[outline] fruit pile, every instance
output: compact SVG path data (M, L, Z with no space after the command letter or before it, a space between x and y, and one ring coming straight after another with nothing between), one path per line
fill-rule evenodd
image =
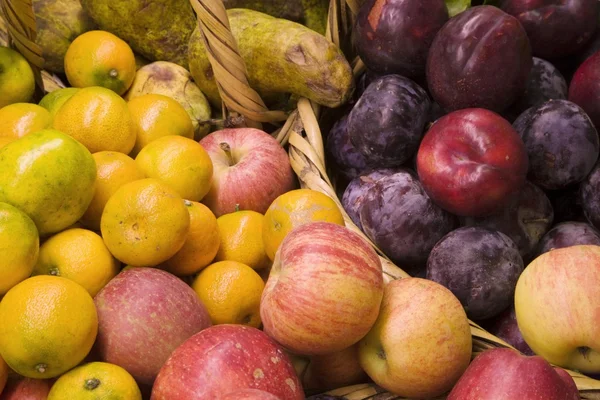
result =
M404 398L568 400L581 398L568 369L593 377L600 372L597 311L600 307L600 93L600 7L596 0L548 1L505 0L494 5L442 0L364 0L353 25L351 49L342 49L325 38L327 1L291 1L283 12L281 0L258 2L226 1L228 18L251 84L270 109L292 111L301 97L326 108L321 121L326 154L339 199L299 184L285 148L276 138L277 123L249 128L219 114L226 85L218 86L205 42L188 0L156 0L150 3L98 0L46 0L34 8L40 47L48 68L69 85L38 96L32 68L18 51L0 46L0 400L122 399L131 400L253 399L257 400L330 399L329 390L369 382ZM471 319L515 348L488 349L473 359ZM387 281L376 248L413 277ZM364 71L348 62L354 50L364 64ZM59 36L51 24L61 24L70 38Z

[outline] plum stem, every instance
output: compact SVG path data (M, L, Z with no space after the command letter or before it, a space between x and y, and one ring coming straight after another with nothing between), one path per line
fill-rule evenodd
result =
M531 219L524 219L523 222L526 223L547 223L551 221L547 218L533 218Z
M99 379L95 378L91 378L93 379L87 379L85 382L84 388L87 390L93 390L97 388L100 384L101 383Z
M230 145L229 144L225 142L221 142L219 145L222 150L224 151L228 158L229 164L231 166L235 165L235 161L232 154Z

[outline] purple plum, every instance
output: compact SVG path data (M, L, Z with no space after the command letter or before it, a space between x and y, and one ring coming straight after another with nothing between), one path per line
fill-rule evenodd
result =
M539 244L537 254L537 256L552 250L577 245L600 245L600 232L589 224L584 222L568 221L556 225L544 235Z
M503 340L524 354L530 356L534 355L534 353L524 339L518 326L514 305L495 317L482 323L482 327L492 334Z
M365 157L354 146L351 142L347 130L347 116L344 116L336 122L329 132L326 139L326 150L329 157L328 161L333 164L333 169L344 178L348 180L352 180L362 172L367 169L367 165Z
M581 184L579 192L579 200L586 218L596 229L600 229L600 164L597 164Z

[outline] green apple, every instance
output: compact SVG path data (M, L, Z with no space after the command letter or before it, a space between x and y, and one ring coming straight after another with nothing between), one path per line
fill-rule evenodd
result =
M23 56L16 51L8 47L0 46L0 108L10 104L30 101L33 96L35 89L35 81L33 72L29 64Z
M515 293L515 309L518 326L526 342L534 352L553 364L585 373L600 373L600 325L598 321L600 314L600 246L586 245L579 245L552 250L539 256L528 265L518 280Z
M359 343L359 358L361 366L376 384L393 393L404 397L424 399L433 398L449 391L468 367L472 351L472 340L469 323L465 312L459 300L446 288L435 282L419 278L405 278L390 282L385 289L380 312L377 321L370 331Z

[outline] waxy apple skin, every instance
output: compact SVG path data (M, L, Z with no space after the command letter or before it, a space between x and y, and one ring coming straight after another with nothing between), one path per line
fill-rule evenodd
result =
M240 210L251 210L264 214L274 199L285 192L292 190L295 186L295 177L286 152L276 139L263 131L251 128L233 128L214 132L205 137L199 142L208 153L213 163L213 180L212 185L208 193L202 200L217 217L224 214L234 212L237 204ZM231 148L232 161L222 147L223 142Z
M536 400L540 399L549 400L579 400L580 398L576 385L567 372L559 368L554 368L542 358L537 356L523 356L513 349L503 348L495 348L483 352L475 358L448 396L446 400Z
M472 339L468 319L460 302L448 289L434 282L419 278L404 278L390 282L386 287L379 317L371 330L359 343L359 359L362 367L376 384L395 394L409 398L433 398L449 391L458 380L470 362L472 349Z
M159 372L153 388L151 400L180 400L219 399L231 392L241 389L253 388L268 392L283 400L303 400L305 397L300 383L290 360L278 345L260 330L242 325L223 324L211 327L191 337L173 352Z
M453 112L437 120L425 135L421 143L417 156L417 170L419 178L426 192L437 205L454 214L461 216L483 216L492 214L502 209L525 184L528 167L527 153L523 142L510 123L494 112L478 108L473 108Z
M325 222L313 222L301 226L291 231L283 241L277 253L262 296L260 312L265 332L292 353L304 355L321 355L343 350L358 342L370 329L378 315L384 287L381 262L372 247L357 234L342 226Z
M552 250L539 256L528 265L518 280L515 292L515 308L518 325L524 339L534 352L554 365L587 373L600 373L600 324L598 324L598 310L600 310L600 246L588 245L579 245Z

